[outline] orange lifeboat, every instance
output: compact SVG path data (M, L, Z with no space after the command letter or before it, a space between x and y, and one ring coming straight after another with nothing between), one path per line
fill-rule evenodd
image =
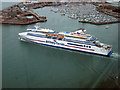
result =
M64 38L64 36L62 36L60 35L60 36L57 37Z
M58 35L54 35L52 36L58 37Z
M49 36L53 36L53 34L46 34Z

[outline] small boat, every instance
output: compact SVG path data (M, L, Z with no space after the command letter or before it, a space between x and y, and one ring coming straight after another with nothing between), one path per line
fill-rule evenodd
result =
M108 25L104 28L108 29L110 27Z
M60 13L61 15L65 15L65 13Z
M72 16L68 16L69 18L74 19L78 19L78 17L74 14L70 15Z

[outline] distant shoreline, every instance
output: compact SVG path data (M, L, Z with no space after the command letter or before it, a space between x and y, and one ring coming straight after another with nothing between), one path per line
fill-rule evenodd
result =
M15 12L18 12L17 10L15 11L16 7L17 9L19 8L21 9L22 8L25 6L23 2L20 2L20 3L13 5L7 8L2 10L0 14L1 16L2 14L2 18L0 18L1 22L0 23L2 24L6 24L21 25L27 25L39 22L46 22L47 20L45 16L40 17L39 15L31 10L32 9L42 8L48 6L58 6L62 4L60 3L59 3L55 5L53 4L55 3L50 2L52 3L48 2L47 3L45 2L46 3L42 2L38 3L33 3L29 5L30 4L26 4L26 8L29 8L29 10L25 11L20 11L19 9L19 12L20 13L17 13ZM98 25L111 24L116 23L120 23L120 20L116 21L106 22L100 22L96 23L98 22L84 21L80 21L79 19L79 22L86 23L88 23ZM34 17L30 19L28 18L26 18L26 16L30 16L29 15ZM106 13L102 11L98 10L100 12L102 12L108 15L111 15L108 13ZM16 13L17 14L14 15L11 14L14 13ZM9 12L10 14L8 14ZM11 18L10 16L11 15Z

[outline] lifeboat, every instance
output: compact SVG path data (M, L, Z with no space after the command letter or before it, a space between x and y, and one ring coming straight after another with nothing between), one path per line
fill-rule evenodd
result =
M55 35L52 36L58 37L59 36L55 34Z
M46 34L49 36L53 36L53 34Z
M60 35L60 36L57 37L64 38L64 36L62 36Z

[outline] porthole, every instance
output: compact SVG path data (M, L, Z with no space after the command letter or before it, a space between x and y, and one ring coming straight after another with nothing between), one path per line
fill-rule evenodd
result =
M88 47L91 48L91 46Z

